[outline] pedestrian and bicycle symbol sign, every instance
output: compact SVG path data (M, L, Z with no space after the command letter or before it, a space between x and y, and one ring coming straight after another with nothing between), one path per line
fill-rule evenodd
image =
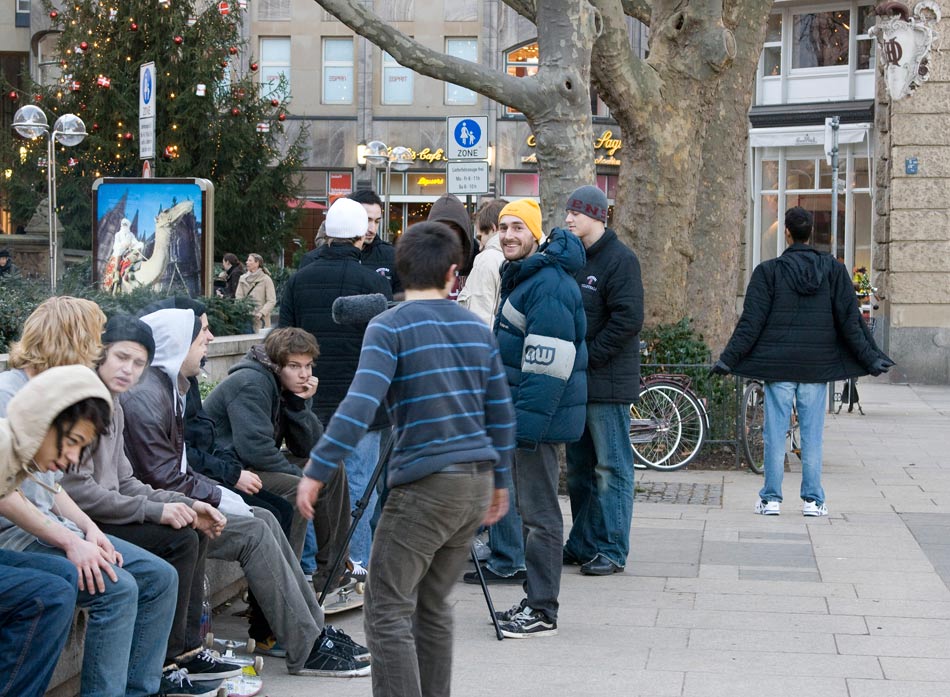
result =
M470 116L466 117L447 117L447 160L482 160L487 158L488 151L487 146L487 116Z

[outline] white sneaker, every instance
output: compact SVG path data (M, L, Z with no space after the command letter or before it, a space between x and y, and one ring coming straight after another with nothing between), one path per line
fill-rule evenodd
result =
M826 505L823 503L819 504L813 501L805 501L803 505L802 514L807 517L813 517L828 516L828 511Z
M780 502L776 501L768 501L760 500L756 502L755 513L763 515L780 515Z

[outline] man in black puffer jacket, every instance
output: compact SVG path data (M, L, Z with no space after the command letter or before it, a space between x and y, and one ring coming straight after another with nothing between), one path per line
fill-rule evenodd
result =
M581 574L603 576L624 571L628 554L634 495L634 458L629 444L630 404L639 397L639 333L644 319L643 290L639 261L634 253L619 240L614 231L606 228L608 202L605 193L595 186L582 186L568 196L566 224L581 241L586 251L586 263L575 275L582 296L587 322L586 340L588 353L586 424L582 438L566 447L567 484L571 502L573 525L563 552L565 562L581 564Z
M348 198L340 198L331 205L326 218L327 245L315 250L315 260L292 276L285 287L280 306L279 327L302 327L317 339L321 351L312 369L319 382L319 388L313 398L313 409L325 426L346 395L357 368L367 323L347 325L335 324L330 308L338 297L379 293L392 300L390 281L360 262L360 253L368 226L368 218L364 205ZM379 454L382 429L389 426L388 416L381 406L370 429L344 463L351 501L355 503L362 495L375 468ZM355 562L368 563L370 548L370 516L363 516L350 543L350 555ZM368 502L368 511L374 510L376 499L375 492Z
M799 206L785 212L786 249L780 257L766 261L755 267L746 294L743 313L728 344L712 372L761 379L765 384L765 482L754 511L764 515L779 515L782 496L785 442L793 400L797 405L802 447L802 473L801 494L804 516L823 516L828 514L821 482L822 440L827 382L869 374L877 376L895 364L877 347L860 313L850 276L843 264L807 244L812 232L813 215Z

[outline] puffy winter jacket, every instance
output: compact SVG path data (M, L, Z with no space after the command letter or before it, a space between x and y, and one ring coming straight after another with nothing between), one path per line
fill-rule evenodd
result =
M638 399L640 363L639 350L639 335L644 319L643 290L639 261L633 251L624 245L612 230L607 229L599 240L586 250L587 263L576 275L583 299L587 322L586 340L589 360L587 374L589 402L630 404Z
M578 286L573 277L585 263L585 252L579 239L567 230L555 229L537 253L524 259L506 264L502 272L501 305L495 329L516 412L518 448L534 449L541 442L574 442L582 436L586 415L587 387L586 318Z
M787 248L780 257L763 262L754 269L746 294L743 312L731 338L719 360L737 375L770 381L825 382L868 374L879 360L888 358L876 345L860 313L851 279L844 265L807 244L797 243Z
M388 299L393 299L389 280L360 263L360 250L353 245L333 243L316 250L316 259L291 277L284 288L280 305L279 326L300 327L314 335L320 348L320 354L314 364L313 374L319 378L319 388L314 398L314 410L325 426L345 396L357 368L366 324L341 325L334 322L331 313L332 304L338 297L380 293ZM389 424L384 409L380 409L372 427L381 428Z

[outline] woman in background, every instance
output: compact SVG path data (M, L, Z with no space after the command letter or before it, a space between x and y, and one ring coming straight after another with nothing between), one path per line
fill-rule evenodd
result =
M240 278L235 296L238 300L248 297L254 301L255 309L252 317L254 332L259 333L263 327L270 327L271 323L270 317L276 303L276 294L274 284L269 272L264 265L262 255L250 253L245 263L247 270Z

